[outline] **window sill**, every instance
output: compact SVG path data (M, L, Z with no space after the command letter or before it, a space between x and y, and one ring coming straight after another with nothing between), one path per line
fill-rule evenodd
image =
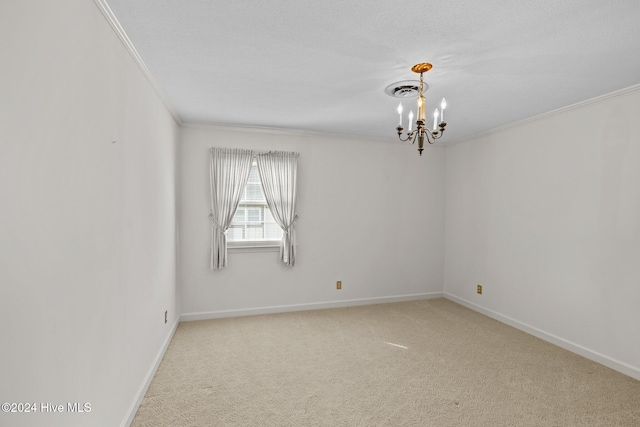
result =
M259 243L243 242L241 243L228 244L227 248L229 252L279 252L280 246L280 242L261 242Z

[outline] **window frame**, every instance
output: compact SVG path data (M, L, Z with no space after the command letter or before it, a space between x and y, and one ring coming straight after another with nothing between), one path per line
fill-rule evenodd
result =
M274 240L252 240L230 241L228 236L227 239L227 248L233 252L240 251L253 252L278 251L281 245L282 237ZM269 209L268 203L264 199L264 203L260 200L249 200L241 199L234 214L234 218L240 208L245 209L245 220L244 224L245 230L248 223L248 213L246 210L246 206L252 204ZM249 184L256 184L255 182L251 182L248 180L243 189L243 197L245 196ZM261 222L264 228L265 223L264 218L266 216L264 210L260 214L262 218ZM256 159L253 157L251 168L258 168ZM261 191L264 196L264 191L262 187L262 183L258 172L258 176ZM228 229L231 230L231 224Z

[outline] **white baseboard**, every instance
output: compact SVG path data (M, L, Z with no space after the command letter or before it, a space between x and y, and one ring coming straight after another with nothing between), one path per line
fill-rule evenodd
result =
M443 297L506 324L579 355L608 367L640 381L640 368L628 364L617 360L550 333L544 331L524 323L512 318L482 307L469 301L445 292Z
M121 427L129 427L132 422L143 399L152 381L162 359L174 335L180 320L177 320L172 327L171 332L168 334L145 377L143 382L140 387L130 408L126 415L124 420L121 425Z
M203 320L219 318L278 313L343 307L374 304L397 302L425 299L442 298L445 294L442 292L427 293L395 296L368 298L347 300L302 304L250 308L244 309L226 310L192 313L183 313L180 317L180 321L188 321Z

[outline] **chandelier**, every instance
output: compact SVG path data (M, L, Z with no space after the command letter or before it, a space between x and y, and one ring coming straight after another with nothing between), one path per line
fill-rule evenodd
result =
M420 74L419 82L410 80L394 83L390 85L385 89L386 93L394 97L403 98L418 96L415 129L412 130L414 113L411 109L408 115L408 130L405 137L403 134L403 118L402 114L403 110L402 103L398 104L399 123L396 129L398 136L401 141L408 141L414 145L417 139L419 155L422 155L425 140L430 144L432 144L443 135L446 125L444 118L444 111L446 107L446 100L443 98L440 105L441 110L435 109L433 115L433 129L426 128L425 103L424 92L428 89L428 85L423 81L423 74L432 68L432 64L428 63L420 63L415 65L411 69L412 71Z

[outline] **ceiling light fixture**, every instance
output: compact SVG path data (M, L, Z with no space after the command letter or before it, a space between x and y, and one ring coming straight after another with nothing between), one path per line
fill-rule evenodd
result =
M440 105L441 110L435 109L433 115L433 130L428 129L426 125L424 92L428 89L428 85L423 81L423 74L432 68L431 63L420 63L415 65L411 69L412 71L420 74L419 84L415 85L412 81L406 81L398 82L388 86L385 90L386 93L394 97L402 98L418 96L416 120L416 129L412 131L413 119L414 115L411 109L408 115L408 130L405 138L403 135L403 119L402 114L403 110L402 103L398 104L399 123L396 129L400 140L403 141L409 141L412 145L418 140L418 150L421 156L424 148L425 138L429 144L432 144L443 135L446 125L444 118L444 111L446 107L446 100L443 98ZM438 118L440 118L440 122L438 124Z

